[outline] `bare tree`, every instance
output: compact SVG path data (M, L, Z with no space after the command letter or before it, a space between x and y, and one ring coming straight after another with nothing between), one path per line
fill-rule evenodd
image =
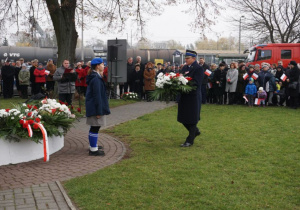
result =
M240 12L245 17L243 20L243 30L248 32L252 38L259 39L264 42L269 41L273 43L279 42L284 43L292 43L300 40L300 0L232 0L228 1L229 5L233 8ZM240 17L234 18L236 22L240 22Z
M191 26L194 31L201 28L200 32L214 23L214 16L208 16L208 8L212 8L214 14L218 13L216 0L139 0L109 0L105 1L95 0L7 0L0 2L0 30L5 30L6 23L13 23L18 27L18 31L20 27L28 27L30 18L33 17L38 21L42 21L46 24L52 23L56 35L58 50L58 65L60 65L64 59L68 59L73 63L75 59L75 50L78 37L76 26L93 28L94 22L102 22L102 28L95 27L95 34L104 33L108 31L122 31L129 21L136 21L140 33L143 38L144 30L147 20L146 16L155 16L161 13L164 5L170 5L189 4L190 8L186 12L193 15L194 21L191 20ZM86 24L81 21L83 16Z

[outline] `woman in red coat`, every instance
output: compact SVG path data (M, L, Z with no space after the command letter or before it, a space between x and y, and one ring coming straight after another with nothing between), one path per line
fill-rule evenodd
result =
M79 62L78 61L76 71L77 75L77 79L75 83L76 89L79 94L83 94L85 95L86 75L87 77L86 71L83 67L82 69L82 64Z
M44 86L46 82L46 74L45 69L41 63L39 63L38 67L34 70L35 82L36 86L35 84L35 89L33 91L34 94L43 93L44 93Z

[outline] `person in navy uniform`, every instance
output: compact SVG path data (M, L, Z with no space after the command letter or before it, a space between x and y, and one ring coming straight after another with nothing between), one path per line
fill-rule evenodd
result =
M200 135L201 131L197 128L197 124L200 119L201 101L201 87L204 76L204 72L203 68L197 63L196 59L197 53L194 51L186 50L185 58L186 64L182 69L181 73L186 77L192 77L192 82L196 87L196 89L188 93L183 93L180 98L178 102L178 112L177 121L183 124L185 128L190 132L185 142L180 147L189 147L193 145L196 136Z

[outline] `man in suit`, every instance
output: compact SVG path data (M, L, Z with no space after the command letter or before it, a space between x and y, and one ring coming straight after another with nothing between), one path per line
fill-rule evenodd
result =
M197 124L200 119L201 101L201 87L204 75L204 71L202 67L197 63L196 59L197 53L194 51L186 50L185 60L186 64L182 69L182 74L186 77L191 77L193 85L197 88L188 93L183 93L180 98L178 102L178 114L177 118L178 122L182 123L187 130L188 130L189 134L185 142L180 147L189 147L193 145L196 136L200 135L200 130L197 128Z

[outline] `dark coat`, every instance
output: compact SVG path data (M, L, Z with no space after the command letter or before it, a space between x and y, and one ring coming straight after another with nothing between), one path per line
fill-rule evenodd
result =
M208 77L205 73L203 79L202 84L205 84L205 86L208 82ZM202 66L202 67L204 71L204 73L207 69L210 70L209 66L204 62Z
M143 74L141 70L137 71L135 69L132 73L132 80L133 88L133 92L140 94L142 93L143 87Z
M225 91L226 81L226 77L227 71L226 73L225 68L222 72L219 68L216 70L215 70L213 79L214 83L213 84L214 90L216 95L222 95ZM219 84L215 83L218 81L221 83Z
M200 119L201 101L201 87L204 75L204 71L202 67L195 61L189 68L186 64L182 70L183 75L187 77L191 77L192 79L193 84L198 88L186 94L181 94L181 96L178 103L178 114L177 118L178 122L185 124L197 124Z
M263 70L259 72L257 82L258 80L259 86L259 87L263 87L264 90L266 90L266 84L273 75L268 71L265 71Z
M132 82L132 74L134 70L134 66L135 67L132 62L132 64L129 64L127 61L127 83L131 84Z
M98 73L93 71L90 75L87 76L86 83L88 84L86 94L86 100L85 98L86 106L86 115L87 117L100 115L101 116L110 114L110 111L107 97L106 93L106 89L104 81Z
M242 68L239 68L238 71L238 79L236 92L240 93L244 93L246 85L248 84L248 81L246 80L244 80L243 75L248 72L246 70L242 70ZM250 75L249 76L250 78Z
M297 82L298 84L297 83L297 87L296 89L288 88L289 95L293 97L297 97L299 93L299 85L298 80L299 80L300 71L297 66L293 68L292 68L289 73L289 76L288 77L290 81L289 80L289 84L294 83L292 82Z

